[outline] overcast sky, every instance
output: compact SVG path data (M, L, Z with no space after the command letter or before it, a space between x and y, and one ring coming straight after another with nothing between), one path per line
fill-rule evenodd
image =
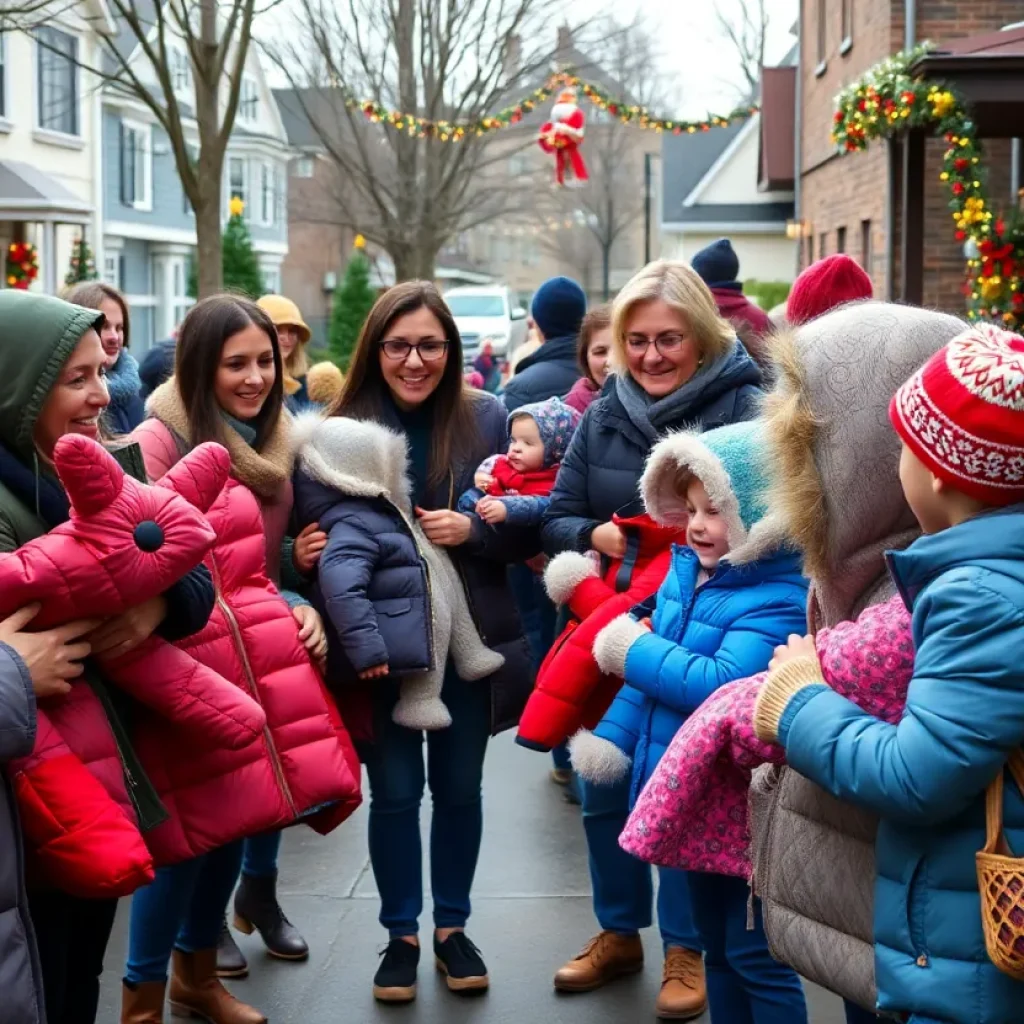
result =
M737 62L717 26L715 8L727 13L738 11L744 0L635 0L644 18L657 27L657 34L663 42L662 65L679 83L675 109L662 112L662 116L699 117L709 113L723 113L732 108L738 98L736 87L741 77L732 69ZM765 0L769 23L765 60L769 66L780 61L796 40L789 32L798 16L799 0ZM601 10L623 11L622 0L565 0L564 9L586 18ZM745 0L753 9L758 0Z

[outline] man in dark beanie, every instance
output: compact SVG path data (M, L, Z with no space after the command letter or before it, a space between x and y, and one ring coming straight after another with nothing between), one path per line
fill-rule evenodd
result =
M541 343L540 348L518 364L515 374L506 385L504 395L506 407L510 413L522 405L563 396L569 391L579 376L576 351L577 338L586 310L586 295L580 285L567 277L556 277L545 282L535 293L531 307L531 316Z
M773 331L773 325L766 312L745 297L739 279L739 261L730 241L722 237L694 255L691 262L693 268L709 287L716 301L721 316L732 323L752 358L763 367L767 358L762 341Z

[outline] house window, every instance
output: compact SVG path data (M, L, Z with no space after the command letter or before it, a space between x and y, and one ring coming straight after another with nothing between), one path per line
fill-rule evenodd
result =
M275 216L277 224L284 224L287 219L287 183L284 169L279 165L274 165L274 188Z
M819 239L819 243L818 260L823 259L827 253L827 233L821 232Z
M109 252L104 254L103 267L103 281L107 284L119 289L122 289L122 254L119 252Z
M847 230L845 226L837 227L836 236L837 243L836 250L837 253L846 253L846 246Z
M191 216L194 212L191 201L182 185L182 209L184 214ZM187 148L187 153L190 164L195 167L198 161L198 149L190 144Z
M809 234L806 239L806 265L809 266L814 263L814 236Z
M6 106L6 34L0 31L0 118L5 117L7 113Z
M152 163L151 126L123 120L120 126L120 182L121 202L126 206L141 210L150 210L152 206Z
M260 223L265 226L274 226L276 219L276 191L275 170L272 164L266 163L261 163L260 170L261 207Z
M310 179L314 177L314 159L311 157L302 157L293 162L293 176L300 178Z
M170 50L170 76L173 89L176 93L191 93L192 87L192 76L190 59L187 53L176 48Z
M248 199L246 187L246 165L244 159L231 157L228 162L229 181L228 186L228 199L241 199L246 205L244 214L248 217Z
M70 135L79 135L79 120L78 71L76 62L78 57L78 41L76 37L51 27L43 27L36 30L37 50L38 105L37 115L39 128Z
M827 0L817 0L816 9L817 16L816 51L816 73L820 75L824 71L826 63L827 27Z
M172 299L173 321L175 326L181 323L193 303L187 294L189 271L189 261L185 258L175 258L172 263Z
M853 0L841 0L841 43L840 52L843 54L847 53L852 48L853 40Z
M261 268L264 286L267 292L273 294L280 294L280 269Z
M872 263L873 259L872 248L871 220L861 220L861 262L864 269L870 275L872 271Z
M239 101L238 110L239 117L243 120L251 122L258 120L259 110L258 84L251 78L243 78Z

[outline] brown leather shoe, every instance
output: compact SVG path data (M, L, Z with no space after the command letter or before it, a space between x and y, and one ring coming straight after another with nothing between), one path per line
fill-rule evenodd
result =
M121 1024L163 1024L163 1013L166 981L139 983L133 986L123 982L122 991Z
M706 1011L707 999L703 958L700 952L678 947L670 947L666 951L662 986L656 1005L656 1016L663 1020L689 1020L702 1015Z
M228 992L216 975L216 948L189 953L174 950L171 980L169 986L169 1004L173 1017L203 1020L211 1024L267 1024L267 1018L258 1010L241 1002Z
M554 978L555 990L566 992L584 992L594 990L619 977L642 971L644 957L642 944L639 935L624 936L608 931L603 931L588 942L579 955L559 969Z

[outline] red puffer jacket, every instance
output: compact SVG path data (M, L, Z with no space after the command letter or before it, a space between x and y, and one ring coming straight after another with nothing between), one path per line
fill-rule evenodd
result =
M226 451L218 445L203 445L155 487L133 481L101 446L84 437L69 434L58 442L54 455L56 469L72 505L69 520L0 559L0 618L32 602L41 606L31 626L46 629L77 619L116 615L161 593L198 564L212 548L217 536L201 513L222 490L230 466ZM13 785L19 802L34 880L80 897L97 898L126 895L152 879L153 860L137 828L118 748L97 691L83 678L64 696L45 699L39 703L36 743L31 755L11 765ZM104 677L159 712L179 716L183 728L231 746L252 742L263 724L262 710L228 683L155 635L129 655L103 661Z
M264 526L259 500L247 486L232 477L206 515L218 538L208 561L217 591L216 607L205 629L177 645L201 663L228 679L262 706L267 722L256 742L235 750L200 742L157 715L140 717L133 733L139 755L172 818L146 835L159 864L193 857L239 838L281 828L300 819L324 835L345 820L361 803L359 762L336 707L298 637L298 627L291 610L267 575ZM175 440L163 422L149 419L134 434L142 448L148 471L153 475L178 457Z
M629 518L612 517L627 536L627 552L623 559L611 560L602 575L596 558L569 551L555 557L545 570L545 585L553 602L568 605L572 618L547 655L538 674L536 686L520 720L515 742L531 749L549 751L582 728L593 729L606 712L622 683L621 678L600 673L591 651L598 632L613 619L655 594L668 572L671 544L685 541L685 529L658 526L647 514Z

